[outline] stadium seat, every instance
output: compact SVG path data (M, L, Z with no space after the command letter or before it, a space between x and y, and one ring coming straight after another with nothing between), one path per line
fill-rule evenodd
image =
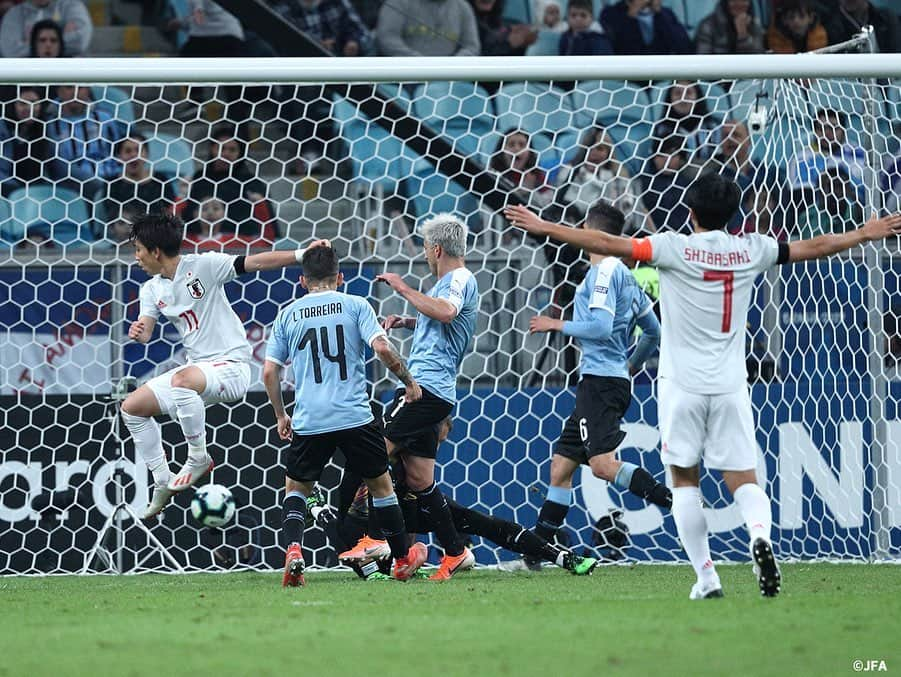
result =
M616 124L627 124L638 121L650 121L650 101L645 90L629 82L617 80L609 80L599 81L579 81L571 94L572 105L576 113L576 126L581 129L591 126L597 122L607 125Z
M179 177L190 180L194 176L196 169L191 146L183 137L160 133L156 133L148 138L148 156L154 173L169 178Z
M48 238L59 244L68 245L82 245L92 241L90 210L85 202L73 191L60 187L37 184L12 191L8 200L12 215L0 227L0 239L13 244L25 238L31 229L39 230Z
M548 30L540 30L536 42L529 46L526 51L526 56L555 56L559 54L560 33Z
M119 125L122 137L126 134L136 119L134 104L131 98L123 89L110 85L99 85L91 87L91 94L97 109L106 113Z
M685 12L684 16L686 29L693 39L697 28L701 21L714 11L720 0L686 0L685 5Z
M523 23L528 24L533 23L532 14L531 0L503 0L503 7L502 16L505 21L516 23Z
M465 155L477 157L483 163L486 159L485 155L488 151L484 145L485 138L493 131L495 124L491 100L487 92L473 83L465 82L431 82L424 85L420 95L414 100L413 111L415 115L437 132L442 134L452 141L456 150Z
M409 194L413 195L413 208L418 219L442 212L456 213L464 218L472 234L478 234L482 229L482 216L479 203L476 197L445 176L437 172L432 164L422 158L415 163Z
M538 132L560 131L576 127L570 98L567 92L547 84L534 82L512 82L503 84L495 97L497 113L497 128L502 131L509 129L521 129L531 134Z

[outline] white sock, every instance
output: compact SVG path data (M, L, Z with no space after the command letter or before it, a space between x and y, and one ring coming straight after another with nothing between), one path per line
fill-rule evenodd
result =
M155 483L163 484L169 481L170 472L166 458L162 448L160 427L157 421L151 417L145 417L135 416L122 411L121 415L126 426L130 432L137 452L144 461L153 476Z
M750 535L751 543L758 538L762 538L769 542L771 537L772 516L771 505L769 498L764 490L755 483L747 483L740 486L734 493L734 498L740 510Z
M675 487L672 491L673 499L672 512L677 529L679 537L695 571L699 582L707 588L719 583L718 576L710 556L708 537L708 527L701 503L701 495L699 487Z
M204 456L206 452L205 431L205 405L197 392L188 388L174 387L171 390L173 400L176 406L177 417L188 445L188 457Z

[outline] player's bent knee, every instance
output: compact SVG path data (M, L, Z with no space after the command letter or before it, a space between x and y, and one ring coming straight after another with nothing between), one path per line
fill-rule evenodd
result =
M202 371L196 367L188 367L173 374L171 378L171 387L186 388L202 393L206 386L206 378Z
M609 482L613 481L621 464L615 458L612 452L611 453L596 456L591 459L590 465L593 475L598 478Z
M390 496L394 491L389 474L386 472L378 477L364 480L368 488L371 495L375 498L380 498Z

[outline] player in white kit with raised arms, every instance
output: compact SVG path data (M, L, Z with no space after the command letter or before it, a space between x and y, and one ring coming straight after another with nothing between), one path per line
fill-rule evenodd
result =
M153 475L154 483L151 499L142 517L147 519L159 513L175 493L191 487L211 470L214 463L207 449L205 427L205 407L213 403L237 401L243 398L250 384L252 354L243 323L232 308L224 290L224 284L242 274L297 265L304 250L273 251L247 256L236 256L222 253L180 254L185 228L178 217L165 214L147 214L138 218L133 225L130 239L135 248L135 258L140 268L153 277L141 285L139 318L130 326L128 337L143 344L148 342L161 315L173 323L179 332L188 362L150 380L128 396L122 406L122 417L133 438L137 454L141 456ZM180 471L172 477L163 449L159 424L153 417L166 413L179 422L188 445L188 457ZM325 240L312 245L329 244Z
M690 593L690 599L723 597L721 583L710 557L707 522L701 504L699 461L703 458L706 468L720 471L739 508L750 535L750 550L762 595L775 596L780 591L781 576L770 541L772 521L770 499L757 483L755 427L747 382L745 351L746 323L754 282L761 272L775 265L820 258L901 233L901 214L872 220L856 230L787 243L760 234L730 235L724 228L740 204L740 190L735 183L713 172L698 177L685 194L685 202L690 209L694 231L690 236L669 231L638 240L546 223L523 207L509 207L504 211L512 223L532 233L575 245L593 253L627 257L659 267L662 320L658 397L663 462L670 467L673 480L673 515L679 536L698 578Z

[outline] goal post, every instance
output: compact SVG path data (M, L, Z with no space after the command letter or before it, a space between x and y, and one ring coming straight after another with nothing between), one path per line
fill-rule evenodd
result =
M0 574L76 572L105 562L84 562L120 497L139 511L147 501L148 473L127 440L122 461L110 395L124 377L142 382L185 359L176 333L165 321L146 347L126 340L143 275L120 236L138 206L177 210L186 219L186 251L252 252L330 237L341 255L348 292L368 297L381 317L410 310L373 277L388 269L425 290L433 283L419 247L417 225L431 214L450 210L464 218L472 231L467 263L479 282L481 305L473 348L463 362L453 431L438 456L440 485L461 503L533 526L546 489L553 446L572 405L577 351L561 337L528 334L532 315L571 312L572 294L586 263L571 251L522 237L500 215L505 203L520 202L575 226L589 203L602 196L624 210L629 234L687 227L682 195L694 176L703 171L728 172L742 187L742 208L729 229L791 239L857 226L867 215L897 209L901 187L901 54L806 54L799 55L558 58L158 59L5 60L4 116L25 105L45 123L46 175L17 185L15 164L7 161L0 223ZM759 478L774 500L774 541L778 557L804 559L897 560L901 554L901 270L896 243L886 241L829 260L769 271L758 284L748 321L749 381L757 428ZM217 466L212 479L233 489L238 519L225 530L202 529L189 515L187 496L179 496L151 531L186 570L280 567L279 529L284 478L273 421L259 375L268 331L278 309L298 294L297 267L240 278L226 288L254 351L254 385L244 401L208 409L208 437ZM576 547L607 549L595 526L617 510L630 531L626 560L665 563L683 559L671 516L581 471L564 535ZM654 361L635 378L621 455L661 478ZM708 474L701 481L716 559L747 560L742 522L719 478ZM124 518L101 540L101 552L117 554L120 569L171 570L145 535ZM54 121L69 116L78 94L59 85L90 86L88 110L99 110L96 145L73 154ZM140 192L116 154L131 137L162 191L152 200ZM338 563L321 529L313 526L304 542L316 567ZM186 451L177 423L165 422L164 447L177 464ZM373 398L384 403L394 384L380 365L372 361ZM475 550L482 565L513 556L481 541ZM521 134L533 154L504 153L509 134ZM332 464L321 481L332 499L341 469ZM407 356L411 337L403 331L391 337ZM28 133L5 118L2 134ZM308 157L306 143L321 140L320 156ZM654 292L653 270L637 272ZM85 161L97 175L75 172ZM220 155L231 142L238 157Z

